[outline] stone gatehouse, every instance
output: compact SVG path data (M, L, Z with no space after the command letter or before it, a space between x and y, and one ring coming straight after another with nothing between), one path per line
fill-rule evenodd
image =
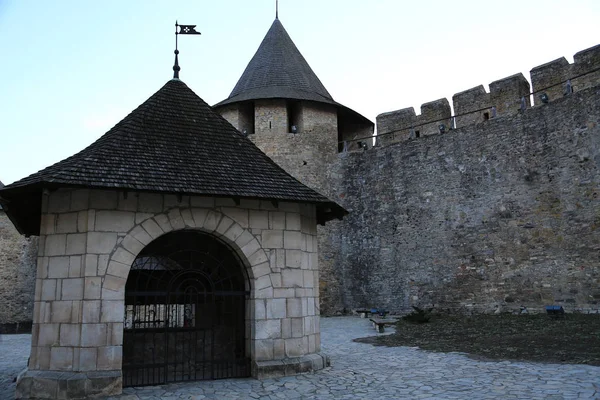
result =
M173 79L95 143L72 157L4 188L0 193L4 209L21 233L40 236L37 268L31 354L27 370L18 378L17 397L74 398L119 393L123 385L155 385L169 382L247 376L259 377L290 374L323 368L329 361L320 351L317 239L317 225L347 214L343 208L295 180L276 165L178 79Z

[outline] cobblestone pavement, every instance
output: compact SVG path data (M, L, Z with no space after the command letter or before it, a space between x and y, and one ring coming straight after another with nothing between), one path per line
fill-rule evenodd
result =
M106 400L144 400L257 399L469 399L600 399L600 367L516 362L493 362L477 361L457 353L435 353L407 347L387 348L352 342L353 338L375 334L368 320L351 317L337 317L321 319L322 350L332 358L332 366L317 373L259 381L252 379L239 379L199 382L140 388L126 388L121 396L112 397ZM4 377L24 366L28 355L29 335L18 335L0 342L2 361L0 365L4 386ZM0 391L1 395L15 389L13 385ZM4 358L8 353L10 360Z

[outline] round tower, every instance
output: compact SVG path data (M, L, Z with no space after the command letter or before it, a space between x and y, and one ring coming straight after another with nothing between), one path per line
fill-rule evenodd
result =
M305 184L327 195L333 195L332 183L328 176L330 166L344 149L344 140L372 135L374 127L373 123L361 115L335 101L313 71L288 34L277 17L228 98L215 105L215 109L236 128L249 136L258 147L289 173Z

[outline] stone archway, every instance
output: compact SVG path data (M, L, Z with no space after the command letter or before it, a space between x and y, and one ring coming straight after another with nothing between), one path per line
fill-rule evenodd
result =
M183 231L195 231L220 242L235 254L245 275L244 288L248 301L245 302L245 349L247 358L254 358L254 331L250 322L255 314L254 305L255 289L259 280L259 288L264 291L272 286L268 276L269 270L268 258L259 241L250 231L228 216L213 209L189 208L176 208L164 213L151 216L135 225L122 239L111 254L102 286L103 309L105 303L115 316L107 316L115 320L125 321L126 281L136 260L148 245L164 236ZM113 356L122 359L123 355L121 346L121 353ZM121 337L120 346L124 345Z
M241 260L225 243L213 236L198 230L181 230L168 233L153 241L140 252L132 266L125 289L125 315L123 345L123 386L155 385L176 382L250 376L250 359L246 349L245 303L249 293L246 289L248 280Z

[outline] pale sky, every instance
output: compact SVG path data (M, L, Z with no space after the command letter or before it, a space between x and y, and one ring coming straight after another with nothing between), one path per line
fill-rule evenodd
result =
M0 180L8 184L76 153L97 139L155 92L172 77L175 20L182 24L196 24L202 36L180 36L181 79L210 105L215 104L228 96L275 18L275 0L180 0L176 1L126 0L85 1L81 0L0 0L0 47L3 57L0 67ZM483 84L520 72L527 76L533 67L564 56L572 63L574 53L600 43L600 1L459 1L343 0L280 0L280 20L308 62L335 100L373 120L380 113L413 106L418 113L421 104Z

